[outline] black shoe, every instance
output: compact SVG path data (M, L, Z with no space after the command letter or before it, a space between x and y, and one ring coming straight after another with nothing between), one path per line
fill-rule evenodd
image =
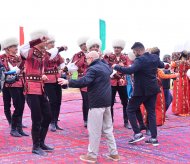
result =
M22 137L21 133L20 135L19 132L16 130L11 130L10 134L12 135L10 136L17 137Z
M49 154L47 153L39 147L38 148L34 148L32 149L32 153L42 156L47 156Z
M84 127L87 128L87 123L88 125L87 121L84 121Z
M147 144L152 144L154 146L158 146L159 144L157 139L155 138L150 138L144 142Z
M55 125L57 130L63 130L63 128L59 127L57 123L56 125Z
M50 131L55 132L56 130L56 128L55 123L51 123L50 126Z
M22 135L23 136L30 136L23 131L24 130L18 130L18 133Z
M132 129L131 125L128 123L124 123L124 127L128 129Z
M55 149L53 148L48 146L43 143L41 143L40 146L41 149L45 151L53 151Z
M135 134L133 138L134 139L129 140L128 143L130 143L130 144L138 142L144 139L145 138L142 133L137 133L139 134Z
M151 136L151 133L149 129L146 130L146 135L149 136Z

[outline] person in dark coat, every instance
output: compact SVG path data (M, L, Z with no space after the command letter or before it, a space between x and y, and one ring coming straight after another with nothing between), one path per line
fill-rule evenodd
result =
M144 104L148 114L149 122L149 126L151 134L151 138L148 140L144 142L152 144L155 146L158 146L156 121L155 108L156 99L157 95L160 91L157 80L156 76L157 70L157 68L162 68L164 67L164 63L160 61L160 59L158 55L154 54L150 54L149 52L145 52L145 49L143 44L139 42L135 42L133 46L131 48L136 56L137 56L134 62L130 67L126 68L119 65L113 65L113 68L116 70L126 74L134 74L134 90L132 98L129 101L127 109L128 116L132 127L134 132L134 137L128 142L130 143L134 143L140 141L145 138L144 137L143 135L140 131L140 129L137 123L136 112L139 108L139 107L142 103Z
M111 113L111 90L110 77L112 70L107 64L103 63L99 57L99 53L95 51L90 51L86 56L87 64L90 66L87 70L86 75L81 78L77 80L67 80L58 78L59 84L64 85L68 84L69 87L78 88L86 87L87 86L89 102L88 125L87 124L89 135L89 142L88 151L87 155L81 155L80 158L83 161L94 163L97 161L99 146L102 133L106 136L109 149L109 154L107 157L115 161L119 161L119 157L113 132L113 127Z

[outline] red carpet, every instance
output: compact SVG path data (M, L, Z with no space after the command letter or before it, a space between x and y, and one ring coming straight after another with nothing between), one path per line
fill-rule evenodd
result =
M27 137L15 138L10 136L10 129L4 115L2 98L0 95L0 163L4 164L15 163L43 164L49 164L53 163L60 164L84 163L79 160L79 155L83 154L87 152L88 136L87 130L83 126L81 107L81 98L80 93L71 91L71 92L63 90L63 97L59 124L65 129L63 131L49 132L45 142L55 147L55 152L49 153L47 157L41 157L31 153L32 142L31 137ZM158 137L160 144L157 148L150 145L145 145L144 141L130 146L127 142L130 138L132 134L132 130L129 130L123 127L123 123L121 105L117 102L115 105L115 113L114 132L121 160L117 163L141 163L145 164L172 163L172 164L179 163L190 163L190 117L179 117L172 115L170 111L167 112L168 119L163 127L158 127ZM113 163L104 157L104 154L107 153L107 148L104 137L101 142L98 160L98 163ZM23 123L29 127L24 130L30 134L31 126L30 111L26 105L24 113Z

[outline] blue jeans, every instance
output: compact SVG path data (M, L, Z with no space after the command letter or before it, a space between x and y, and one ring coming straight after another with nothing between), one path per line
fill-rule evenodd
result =
M173 99L173 97L169 89L164 89L164 93L166 106L166 111L167 111Z

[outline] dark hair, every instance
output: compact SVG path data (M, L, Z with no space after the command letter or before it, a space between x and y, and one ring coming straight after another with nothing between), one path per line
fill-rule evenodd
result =
M180 56L179 59L180 61L183 56L186 60L188 57L188 52L184 50L185 51L182 51Z
M132 49L136 49L137 48L142 49L143 48L144 49L145 48L143 44L139 42L135 42L131 48Z
M169 60L171 56L168 54L167 54L163 56L163 62L167 62L168 58Z

